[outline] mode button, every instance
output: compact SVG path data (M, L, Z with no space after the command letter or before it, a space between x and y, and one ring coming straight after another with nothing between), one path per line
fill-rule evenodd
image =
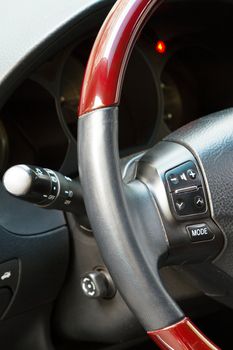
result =
M206 240L211 240L214 238L214 234L206 224L196 224L198 225L187 226L186 228L190 236L192 242L198 242Z

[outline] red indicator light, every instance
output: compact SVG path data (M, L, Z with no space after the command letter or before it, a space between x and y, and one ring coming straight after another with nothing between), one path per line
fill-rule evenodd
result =
M165 54L166 50L166 45L164 41L160 40L156 43L155 47L155 51L160 54Z

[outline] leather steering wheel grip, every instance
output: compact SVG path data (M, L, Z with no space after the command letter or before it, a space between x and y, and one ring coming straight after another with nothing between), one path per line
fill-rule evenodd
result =
M106 19L99 33L92 50L86 70L81 95L79 110L78 146L80 178L84 194L84 199L90 221L103 256L122 295L154 342L162 349L179 350L215 350L219 349L201 333L195 325L185 317L182 312L163 287L158 274L159 257L166 253L167 248L163 233L163 226L158 211L154 211L154 205L148 205L152 200L142 183L136 181L131 185L125 185L122 180L120 171L117 135L118 106L120 101L121 88L126 66L137 37L149 18L162 1L156 0L118 0ZM141 241L140 235L151 232L147 227L149 221L153 228L153 232L159 232L156 245L150 244L150 235ZM133 224L132 216L138 212L137 225ZM151 256L157 256L158 258L151 267Z

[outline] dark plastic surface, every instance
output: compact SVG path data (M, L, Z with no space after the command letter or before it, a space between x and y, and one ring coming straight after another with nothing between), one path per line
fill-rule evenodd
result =
M50 331L51 323L51 315L53 304L46 304L28 312L9 319L4 320L1 324L0 329L1 349L6 350L55 350L54 346L52 343Z
M1 199L0 204L0 226L4 227L8 231L14 233L18 235L35 235L43 233L60 227L65 225L65 220L64 215L61 211L51 210L49 211L45 209L40 208L30 203L25 202L10 195L4 188L0 181L0 195Z
M18 258L20 263L20 278L17 284L16 293L12 304L6 315L7 318L30 310L55 299L64 281L68 260L68 235L67 228L63 227L42 235L26 236L16 235L8 232L1 227L0 228L0 269L2 264L13 258ZM5 273L10 269L7 263L7 271L3 270Z
M0 317L2 317L2 316L9 305L13 295L13 293L10 288L5 287L4 288L0 288Z

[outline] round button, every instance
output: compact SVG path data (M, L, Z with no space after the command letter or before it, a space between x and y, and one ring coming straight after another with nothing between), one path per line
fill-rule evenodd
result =
M197 175L196 171L192 169L188 169L190 170L187 170L187 174L189 178L193 180L196 179Z
M203 208L205 204L204 198L200 196L196 196L194 199L194 203L196 207L201 208Z

